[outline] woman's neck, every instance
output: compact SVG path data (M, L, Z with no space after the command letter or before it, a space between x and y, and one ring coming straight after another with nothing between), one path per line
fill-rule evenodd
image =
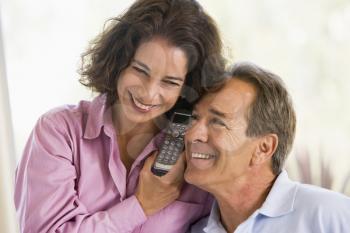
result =
M116 130L118 147L119 147L120 157L128 172L132 165L132 164L147 145L156 134L160 131L161 127L158 120L151 120L147 122L137 123L131 121L121 113L119 109L115 105L112 109L112 119L115 130Z
M117 135L122 135L128 137L132 137L135 135L147 133L148 134L152 134L154 135L160 131L160 128L158 123L159 119L153 119L146 122L142 122L140 123L131 121L126 117L122 111L118 106L120 106L118 104L114 104L112 108L112 118L114 127L116 130Z

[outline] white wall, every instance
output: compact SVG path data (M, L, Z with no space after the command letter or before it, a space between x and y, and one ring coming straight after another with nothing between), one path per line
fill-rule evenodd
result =
M0 191L1 189L0 198L0 232L9 232L7 233L15 232L17 224L16 223L15 214L12 202L13 190L13 177L15 161L14 145L13 138L11 115L7 84L5 64L3 44L2 36L2 32L1 11L0 13Z
M221 31L232 60L250 60L271 70L282 76L291 92L296 106L298 121L295 149L289 162L290 166L295 167L292 156L305 150L311 155L311 166L316 183L320 181L319 157L322 153L333 174L334 180L333 189L339 190L349 169L350 133L350 104L350 74L348 58L350 51L350 2L346 0L311 0L307 1L271 0L262 1L258 0L199 0L204 7L215 19ZM3 28L10 102L15 142L15 153L19 160L29 133L40 115L52 108L66 103L75 104L81 99L91 99L91 93L78 83L79 76L76 72L80 60L79 56L85 49L91 39L101 31L105 20L119 14L131 4L132 0L60 0L2 0ZM9 177L1 176L6 183L7 190L11 190L13 174ZM1 94L5 100L5 107L8 100L2 89ZM10 115L6 115L5 125L8 125ZM1 197L8 198L8 191L4 196L1 190ZM12 132L6 128L7 135ZM2 162L2 166L11 167ZM1 82L1 89L6 86ZM293 176L298 179L296 171ZM3 152L12 155L14 152ZM4 136L5 140L12 137ZM9 204L11 199L6 199Z

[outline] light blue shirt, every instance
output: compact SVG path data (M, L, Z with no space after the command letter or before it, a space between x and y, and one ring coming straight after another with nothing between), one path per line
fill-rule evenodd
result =
M291 181L288 177L287 172L283 171L277 178L273 186L261 208L257 210L245 221L237 227L234 233L350 233L350 198L342 194L314 186ZM190 233L227 233L220 221L219 209L217 203L214 203L209 217L200 220L190 228Z

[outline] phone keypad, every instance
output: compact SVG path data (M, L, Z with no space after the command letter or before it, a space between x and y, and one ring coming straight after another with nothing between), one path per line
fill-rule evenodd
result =
M178 156L179 153L181 153L184 144L183 143L183 138L181 137L177 138L173 138L171 135L167 135L161 148L160 153L157 158L157 162L168 165L172 165L176 163Z
M165 132L166 135L162 145L161 146L160 151L156 159L155 163L154 168L163 171L169 171L171 168L176 162L178 158L180 153L183 151L184 145L184 137L187 127L187 125L185 124L170 122ZM189 114L188 117L190 116Z

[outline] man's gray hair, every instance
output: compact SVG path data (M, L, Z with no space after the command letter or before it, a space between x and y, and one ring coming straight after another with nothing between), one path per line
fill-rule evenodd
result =
M284 165L286 158L290 151L295 137L296 117L291 98L280 77L252 63L237 63L232 68L229 73L230 78L238 79L252 84L256 89L256 97L249 108L248 115L248 125L246 133L249 137L258 136L262 136L271 133L278 135L278 146L272 158L272 169L275 175L280 173Z

